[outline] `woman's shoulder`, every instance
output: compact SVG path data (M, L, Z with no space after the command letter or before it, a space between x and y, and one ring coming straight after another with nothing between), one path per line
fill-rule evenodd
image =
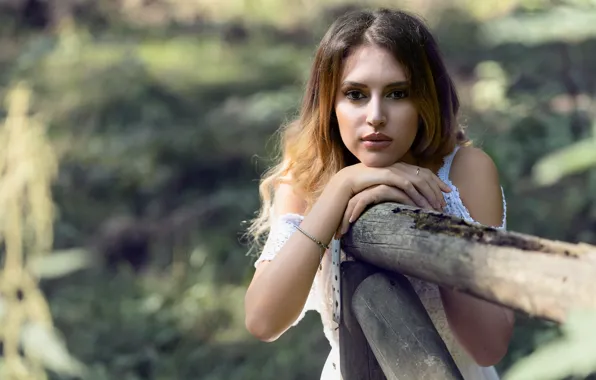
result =
M474 219L484 224L497 225L501 225L501 216L503 212L503 206L502 189L500 183L498 171L493 159L484 151L478 147L468 146L460 148L455 155L449 175L451 181L458 190L462 200L469 210Z
M290 182L283 182L276 186L274 197L274 205L275 215L293 214L294 215L304 215L307 205L303 197L301 197Z
M497 168L492 158L485 151L478 147L472 146L460 146L457 150L452 162L451 173L454 174L464 175L467 177L466 173L477 172L482 172L487 174L485 176L498 176Z
M444 181L447 180L458 183L462 181L466 182L469 177L474 177L469 174L474 173L482 172L489 176L498 178L498 174L496 166L491 157L484 151L480 148L469 145L457 145L451 152L443 157L441 166L438 171L439 175Z

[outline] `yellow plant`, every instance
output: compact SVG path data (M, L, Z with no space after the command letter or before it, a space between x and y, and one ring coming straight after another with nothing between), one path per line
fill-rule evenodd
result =
M56 336L48 304L40 290L36 278L28 267L28 263L51 250L53 242L53 229L54 209L51 193L51 184L58 170L57 158L46 136L45 128L39 117L30 116L30 91L24 83L19 83L8 92L6 108L9 113L0 129L0 211L0 244L3 250L4 263L0 277L0 338L4 345L4 360L0 366L0 378L10 380L42 380L47 378L45 370L49 368L62 372L76 373L80 367L73 361L55 360L48 364L48 358L64 351ZM42 348L43 343L49 345Z

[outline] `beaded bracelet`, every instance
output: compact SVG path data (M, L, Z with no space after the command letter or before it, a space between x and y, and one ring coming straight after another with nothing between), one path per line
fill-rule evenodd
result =
M300 226L296 225L297 230L299 231L314 242L320 247L322 248L321 254L320 255L320 259L319 268L321 271L322 267L322 261L324 252L328 249L328 246L323 243L302 229Z

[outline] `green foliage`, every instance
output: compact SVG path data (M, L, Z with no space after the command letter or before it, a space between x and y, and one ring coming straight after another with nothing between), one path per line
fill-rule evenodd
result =
M68 269L56 260L56 267L36 266L48 276L42 283L69 350L88 366L90 380L117 379L317 379L329 348L322 334L319 317L312 314L275 343L264 344L247 335L243 321L243 293L254 269L246 247L240 244L241 221L249 219L258 206L257 180L275 147L270 137L277 127L296 112L315 44L331 17L349 4L339 0L291 3L270 0L221 2L214 8L210 2L167 2L172 7L159 22L149 22L150 8L113 11L115 5L91 7L77 16L75 24L58 29L59 33L23 31L0 40L0 89L24 77L36 88L36 110L45 116L63 165L53 191L59 212L55 227L57 249L85 246L96 237L104 221L123 215L159 226L158 231L168 230L179 211L192 211L199 215L174 227L174 232L151 240L151 262L142 273L132 273L125 266L114 272L97 266L60 278ZM596 242L596 171L588 163L589 155L579 154L582 163L569 176L569 161L556 156L542 160L553 152L576 152L592 135L592 110L596 84L591 68L596 67L596 38L592 21L596 14L589 1L478 1L428 2L431 12L424 14L432 23L463 98L463 119L473 140L493 157L499 168L508 203L508 229L556 239ZM541 356L550 342L576 341L553 325L520 316L508 355L498 367L504 373L517 362L534 352ZM89 263L77 255L75 264L81 267ZM204 214L195 212L215 206L215 211ZM575 362L550 360L554 366Z
M558 182L565 176L590 169L596 166L596 139L589 138L564 148L557 152L553 153L542 159L535 165L533 173L535 181L541 185L551 185Z
M286 368L303 368L295 373L288 372L284 378L299 380L320 369L321 359L312 360L309 355L314 354L320 357L325 353L326 343L322 342L316 328L318 321L310 316L303 325L275 345L265 347L250 338L244 328L242 308L244 291L243 285L221 285L214 279L216 262L200 247L193 252L186 280L177 280L163 273L145 274L141 279L124 269L115 276L94 272L85 272L70 278L67 286L58 283L52 297L52 310L69 344L69 349L88 365L88 380L114 379L217 379L276 378L277 372Z
M590 311L588 312L577 312L570 315L569 319L563 326L563 336L542 346L532 355L517 362L510 370L505 378L507 380L529 380L538 378L546 380L557 380L571 375L585 377L596 371L596 325L596 312Z

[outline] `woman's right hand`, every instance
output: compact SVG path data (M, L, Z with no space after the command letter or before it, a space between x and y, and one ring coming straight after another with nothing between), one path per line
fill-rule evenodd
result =
M373 186L382 185L391 186L401 190L414 202L416 206L423 208L432 208L441 211L446 204L442 193L451 191L450 187L441 180L431 170L400 162L391 166L383 168L368 167L360 163L345 168L341 170L335 175L341 178L341 182L346 186L349 193L349 199L362 191Z

